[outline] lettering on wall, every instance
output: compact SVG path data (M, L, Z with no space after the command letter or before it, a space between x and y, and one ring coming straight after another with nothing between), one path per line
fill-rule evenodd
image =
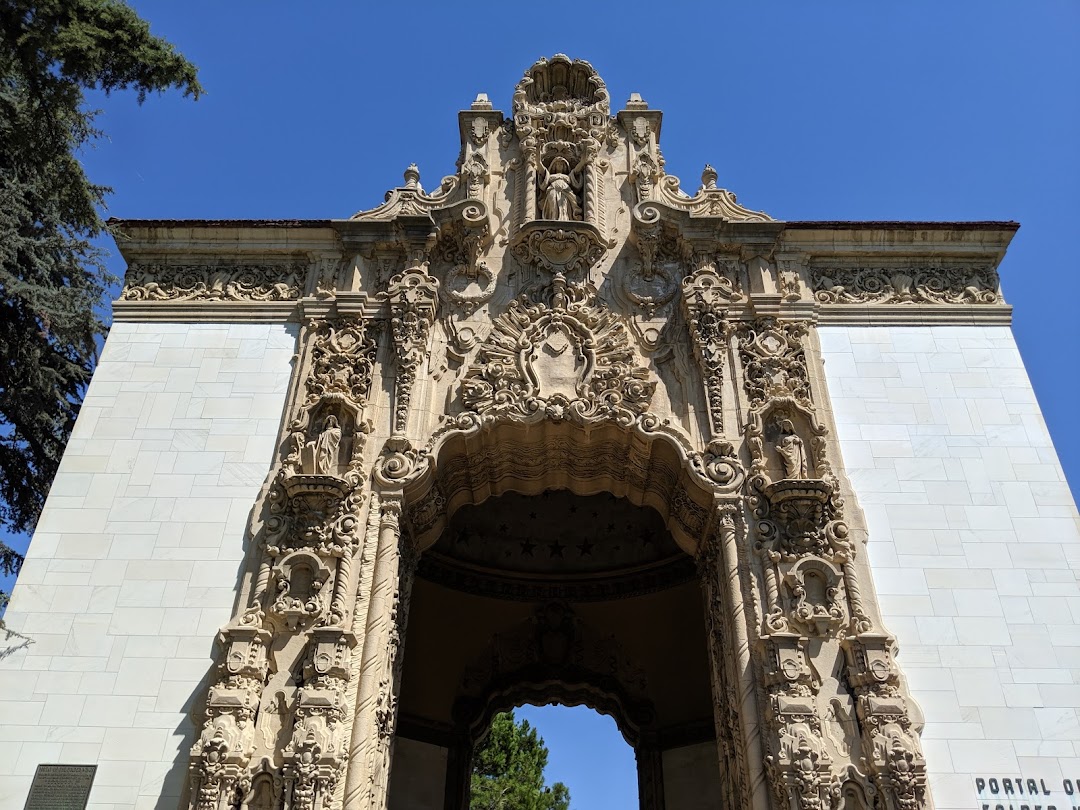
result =
M25 805L23 810L85 810L96 771L95 765L45 764L38 764Z
M974 778L976 792L979 802L979 810L1080 810L1080 777L1075 779L1065 778L1059 781L1040 777L1000 776L978 776Z

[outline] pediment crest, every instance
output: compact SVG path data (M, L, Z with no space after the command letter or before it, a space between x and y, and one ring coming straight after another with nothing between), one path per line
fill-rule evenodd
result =
M773 222L773 218L763 211L754 211L738 204L735 193L717 186L718 174L711 165L706 165L701 178L701 185L692 197L682 189L679 177L662 173L655 161L650 163L641 158L635 166L634 174L639 203L635 210L635 217L644 222L653 221L660 216L655 207L657 203L678 211L686 212L692 217L715 217L732 222Z

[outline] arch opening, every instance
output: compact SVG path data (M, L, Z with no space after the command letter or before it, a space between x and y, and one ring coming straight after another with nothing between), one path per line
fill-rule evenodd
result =
M490 806L489 797L504 787L506 771L516 774L519 769L506 767L505 751L507 738L523 742L533 733L546 754L542 785L551 791L545 798L550 806L559 807L552 799L560 794L556 787L560 783L567 788L564 794L572 807L630 807L638 802L637 763L634 749L622 735L614 719L584 704L572 705L558 700L542 704L520 703L494 716L475 748L471 765L470 810L482 810Z
M642 808L663 808L665 761L669 762L675 791L689 778L719 783L721 776L716 766L713 700L703 604L693 560L675 540L660 509L602 489L592 493L579 483L574 487L544 489L529 495L507 485L461 500L421 555L411 596L399 706L398 741L391 772L390 808L400 810L423 806L414 795L425 784L429 801L440 780L444 791L437 806L455 810L467 808L471 756L495 714L525 704L584 706L613 718L621 735L637 754L639 803ZM711 766L688 770L678 757L701 750L711 757Z

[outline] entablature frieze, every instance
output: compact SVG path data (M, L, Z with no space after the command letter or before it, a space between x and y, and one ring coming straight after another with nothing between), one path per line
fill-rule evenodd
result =
M737 293L725 303L726 318L736 320L763 316L813 320L820 324L1009 324L1012 310L1001 295L998 265L1017 227L1014 223L718 222L650 202L637 206L630 230L616 241L598 245L593 281L603 290L606 278L613 280L612 304L622 304L623 317L665 321L663 306L677 296L679 281L692 275L707 255L726 268ZM386 285L416 250L443 287L441 308L458 310L474 318L494 317L484 304L508 304L529 274L527 256L546 232L534 232L528 248L521 233L512 244L491 223L484 202L463 200L433 212L402 214L391 220L341 220L271 225L190 221L116 221L128 267L124 287L114 306L116 321L230 322L303 320L307 313L337 306L353 311L361 300L366 317L387 318Z

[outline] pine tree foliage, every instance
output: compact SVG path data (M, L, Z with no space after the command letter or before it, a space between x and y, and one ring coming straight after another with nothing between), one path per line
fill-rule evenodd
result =
M77 158L78 150L97 136L83 93L132 89L141 101L150 93L174 88L197 97L201 91L195 68L167 42L151 34L148 24L118 0L0 0L0 525L14 532L32 531L68 439L96 359L98 346L107 329L102 313L106 288L113 283L91 241L105 227L100 214L108 189L89 182ZM17 573L22 558L0 541L0 573Z
M527 721L516 722L513 712L495 714L488 736L474 755L470 789L470 810L569 810L570 796L568 787L560 782L547 787L544 775L549 753L543 740Z

